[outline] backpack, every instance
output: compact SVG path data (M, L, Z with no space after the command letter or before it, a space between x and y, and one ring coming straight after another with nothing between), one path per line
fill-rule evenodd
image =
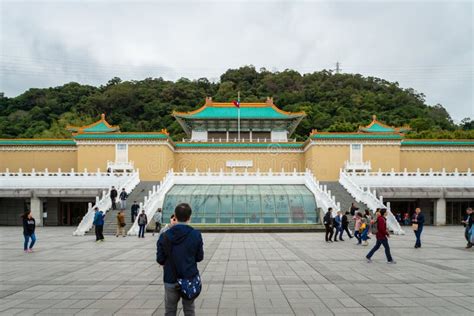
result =
M177 274L177 270L171 255L172 245L166 233L164 233L164 251L167 257L170 261L173 273L176 279L178 284L177 288L180 294L183 299L192 300L196 298L200 295L202 288L202 284L200 276L198 272L196 275L189 278L179 278Z

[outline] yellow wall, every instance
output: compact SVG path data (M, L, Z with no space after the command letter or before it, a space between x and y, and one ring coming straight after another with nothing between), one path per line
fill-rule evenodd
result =
M73 168L77 170L77 151L51 151L47 150L15 151L8 151L0 150L0 171L4 171L8 168L10 172L17 172L21 168L23 171L28 172L33 168L38 171L43 171L47 168L50 172L56 172L60 167L62 171L69 171Z
M308 148L304 156L306 167L309 168L313 172L318 180L325 181L337 181L339 178L339 171L344 165L344 161L349 160L350 150L349 145L315 145Z
M77 164L78 166L78 170L83 171L85 168L89 171L95 171L99 168L100 170L105 172L107 168L107 161L115 161L115 145L78 145L78 155L77 153L78 160Z
M400 169L402 172L405 167L409 171L414 171L418 168L422 171L427 171L431 168L435 171L439 171L444 168L448 171L453 171L456 167L460 172L465 171L469 168L474 172L474 151L444 151L436 150L438 151L431 150L429 151L412 148L415 150L405 150L401 151L401 156Z
M380 169L383 171L390 171L393 167L394 171L399 171L400 165L400 145L387 146L389 145L371 145L363 144L363 161L370 161L371 163L372 171L376 171Z
M181 172L184 168L188 171L194 171L196 168L201 171L205 171L209 168L213 171L219 171L221 168L225 171L231 171L231 168L226 167L226 161L233 160L253 160L253 167L248 169L248 171L256 171L258 167L262 171L268 171L270 168L274 171L281 171L282 167L286 171L292 171L296 168L297 171L304 171L304 161L302 152L288 153L227 153L229 152L221 153L217 152L207 153L175 153L175 160L174 169ZM243 170L246 168L234 168L237 170Z
M135 168L138 168L140 172L140 179L147 181L160 181L165 176L166 172L174 166L174 158L173 151L166 145L136 145L130 144L128 147L128 156L129 160L133 161Z

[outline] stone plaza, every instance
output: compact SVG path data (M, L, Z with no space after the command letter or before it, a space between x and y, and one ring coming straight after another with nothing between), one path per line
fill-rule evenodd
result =
M368 247L356 246L354 240L328 244L324 240L324 233L204 233L205 259L199 265L203 280L203 290L196 302L196 315L337 315L341 314L362 315L473 315L474 277L473 249L466 249L462 226L425 227L423 248L413 249L414 235L408 228L405 236L392 236L390 242L397 265L387 265L382 248L374 257L374 262L369 264L363 259L374 241ZM37 242L34 253L25 254L22 249L23 237L20 227L0 227L0 315L164 315L162 268L155 262L156 236L147 233L146 238L106 236L106 242L96 244L92 235L72 237L73 227L37 227Z

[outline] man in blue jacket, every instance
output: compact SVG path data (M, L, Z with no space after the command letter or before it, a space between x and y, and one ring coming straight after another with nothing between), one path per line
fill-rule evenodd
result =
M421 235L423 230L425 219L423 212L422 214L420 208L416 208L414 216L412 222L414 231L416 238L416 242L414 248L420 248L421 246Z
M180 297L179 287L177 283L177 278L191 278L199 273L196 263L202 261L204 256L203 247L203 240L200 232L192 228L189 224L192 212L191 207L185 203L181 203L175 209L175 215L177 223L165 232L161 234L157 242L157 262L164 267L163 279L165 290L165 315L176 315L177 311L177 307ZM194 300L182 299L184 315L195 315Z
M97 242L102 242L104 241L103 230L105 214L96 207L93 209L95 210L93 223L95 226L96 243Z

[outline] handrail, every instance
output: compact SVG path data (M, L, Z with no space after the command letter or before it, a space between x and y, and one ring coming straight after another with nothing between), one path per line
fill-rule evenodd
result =
M153 186L151 191L149 191L147 196L144 198L144 202L140 202L139 215L143 209L147 217L147 225L148 225L159 207L160 208L163 201L166 193L170 190L174 183L173 178L174 180L173 168L167 172L160 185ZM135 236L138 235L139 230L138 221L138 215L131 227L127 233L127 235Z
M110 190L102 192L102 197L97 196L95 204L89 203L88 207L88 211L82 219L75 231L73 233L74 236L82 236L88 231L92 228L93 224L94 212L94 208L97 207L102 211L106 211L111 208L112 204L110 197ZM126 181L120 181L114 185L119 193L124 188L128 195L136 186L140 181L139 176L139 172L138 168L136 172L130 173L124 173L128 178L122 178Z
M202 142L219 143L237 143L241 142L262 143L275 143L280 142L284 143L291 142L297 142L296 138L281 140L273 140L270 138L243 138L241 137L240 141L236 138L229 138L228 140L225 138L219 138L197 139L191 139L183 138L181 142L186 143Z
M369 187L366 188L358 186L341 168L339 182L357 202L361 202L365 204L374 212L377 208L383 208L387 209L387 226L396 234L405 234L395 217L391 211L390 207L390 203L384 204L383 202L383 198L381 195L378 199L375 190L371 191Z
M321 185L316 179L310 169L306 169L305 176L305 183L308 188L313 192L317 201L320 205L324 215L328 210L329 208L333 208L332 215L334 217L340 209L340 203L335 201L335 196L332 196L330 190L327 190L327 185Z

